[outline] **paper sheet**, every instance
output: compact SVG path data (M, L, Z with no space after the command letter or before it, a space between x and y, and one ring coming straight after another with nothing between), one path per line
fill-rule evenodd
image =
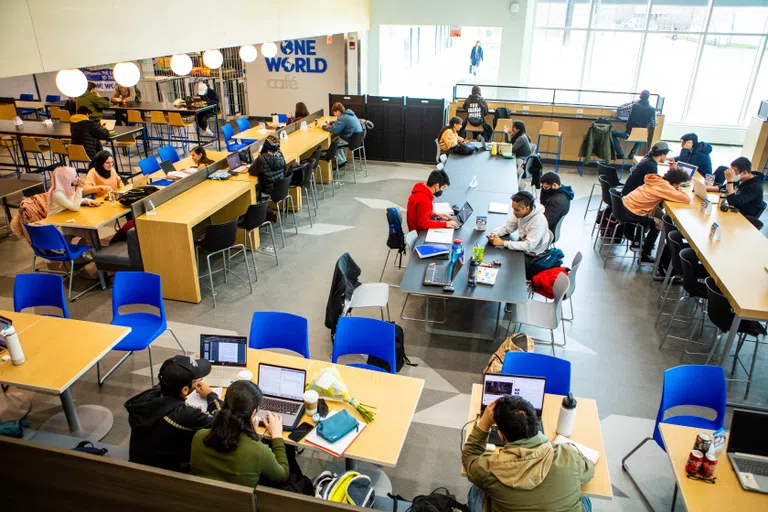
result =
M358 422L359 426L358 430L354 430L334 443L330 443L317 434L316 428L311 431L304 439L307 442L318 447L323 450L337 456L342 456L352 443L362 432L366 426L365 422L355 418ZM330 411L326 419L338 412L339 411Z
M553 445L558 445L566 443L569 443L576 447L585 457L595 464L596 464L600 456L600 452L563 436L559 435L552 441Z
M429 229L425 240L427 244L428 243L449 244L453 243L453 236L454 230L451 228L444 228L442 229Z
M504 203L491 202L488 208L488 212L490 213L507 214L508 212L509 205Z
M433 204L433 214L448 214L453 215L453 210L449 202L438 202Z
M187 396L186 401L187 405L197 408L203 411L207 411L208 405L207 399L202 397L197 391L193 391L190 395ZM220 397L222 394L223 389L220 387L212 388L212 391Z

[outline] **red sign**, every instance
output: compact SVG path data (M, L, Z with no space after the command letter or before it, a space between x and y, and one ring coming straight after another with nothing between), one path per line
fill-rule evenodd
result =
M333 35L327 35L327 36L326 40L327 44L332 44L333 40Z
M349 50L354 51L356 48L356 41L354 40L350 40L349 43Z

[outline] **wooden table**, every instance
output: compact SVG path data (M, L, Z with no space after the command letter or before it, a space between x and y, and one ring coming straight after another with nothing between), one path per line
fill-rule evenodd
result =
M659 425L662 436L673 470L680 495L688 512L705 511L724 511L728 510L745 512L750 511L768 510L768 494L747 491L743 489L727 456L724 451L718 454L718 464L714 475L717 479L715 485L704 482L687 478L685 471L685 466L698 433L703 431L712 434L712 430L688 427L663 423Z
M577 398L578 403L577 412L572 434L570 438L577 442L600 452L600 456L595 466L594 478L582 487L582 492L591 497L611 499L613 498L611 481L607 463L607 456L603 441L599 415L596 401L588 398ZM542 421L545 435L551 440L556 437L556 428L561 404L563 396L550 394L546 394L542 411ZM479 417L482 397L482 384L473 384L468 420L473 420ZM467 431L467 437L474 425L470 424ZM464 468L462 468L462 475L466 475Z
M344 454L344 458L390 467L396 466L417 405L423 389L424 381L420 379L340 365L336 365L343 380L347 386L351 396L359 401L376 407L376 419L369 423ZM307 382L311 381L319 370L334 364L327 361L311 360L269 351L249 349L247 367L253 374L256 383L258 375L258 366L260 362L307 370ZM362 420L358 412L346 403L327 401L331 410L347 409L355 418ZM314 449L318 448L302 440L299 445ZM288 439L288 432L284 432L283 437L287 444L297 444ZM309 416L305 415L301 421L313 422ZM260 428L260 433L264 432L264 428Z
M91 230L95 231L130 213L130 208L126 208L116 201L114 206L107 200L106 196L96 200L101 202L100 207L92 207L82 206L78 212L65 210L56 214L46 217L43 222L61 227L77 228Z
M251 128L235 134L233 136L234 139L241 140L245 139L258 141L266 138L270 135L274 135L275 131L274 129L265 128L262 132L257 124L257 126Z
M48 420L40 429L66 433L92 440L99 440L108 433L112 425L112 413L105 407L90 405L76 407L69 387L103 357L130 332L130 328L105 324L0 310L0 316L11 319L18 334L26 359L22 365L15 366L9 361L0 361L0 383L41 392L59 395L64 411Z

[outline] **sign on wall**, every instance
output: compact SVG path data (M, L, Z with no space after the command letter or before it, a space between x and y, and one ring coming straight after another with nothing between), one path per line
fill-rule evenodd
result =
M85 75L88 81L95 83L99 92L113 92L116 86L116 83L113 76L113 72L111 68L105 68L101 69L80 69Z
M278 55L271 58L265 58L266 66L270 72L305 73L322 73L326 72L328 65L327 60L317 55L316 40L312 39L306 39L302 40L289 40L280 43Z

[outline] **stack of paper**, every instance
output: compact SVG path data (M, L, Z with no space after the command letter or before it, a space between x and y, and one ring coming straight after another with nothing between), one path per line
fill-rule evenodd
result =
M482 284L494 285L498 274L499 270L498 268L486 267L478 267L476 274L476 279L477 283Z
M600 456L600 452L563 436L559 434L552 442L553 445L558 445L566 443L572 444L574 446L588 459L594 463L592 464L596 464Z
M450 204L451 203L445 202L439 202L437 203L433 203L433 214L446 214L453 215L453 209Z
M429 229L425 241L427 243L450 244L453 242L453 236L454 230L451 228L442 228L440 229Z
M304 439L307 443L311 444L337 457L341 457L352 443L364 429L366 425L365 421L357 420L359 426L357 430L354 430L334 443L330 443L318 434L316 428L311 431ZM338 412L339 411L331 411L326 419Z
M187 405L197 408L203 411L207 411L208 405L207 399L202 397L197 391L194 391L187 396L186 401ZM222 394L222 390L221 386L216 388L212 388L212 391L220 397Z
M489 206L488 211L490 213L507 214L509 205L504 203L491 202Z
M198 169L192 169L186 170L175 170L168 173L167 175L169 178L179 180L187 177L192 175Z

